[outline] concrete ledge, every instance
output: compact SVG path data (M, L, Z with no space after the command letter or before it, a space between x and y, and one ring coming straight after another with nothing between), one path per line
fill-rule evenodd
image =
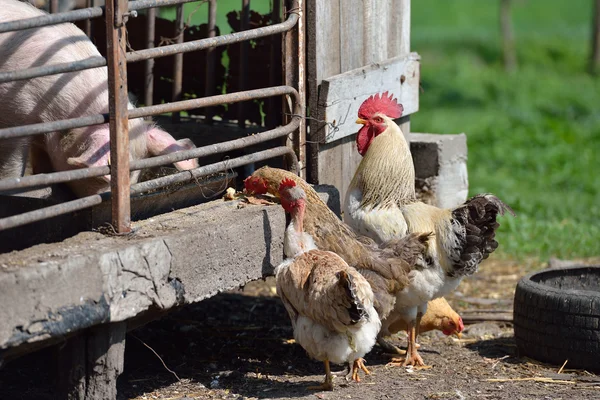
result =
M452 208L464 202L468 195L467 148L466 137L465 133L449 135L416 133L410 133L410 143L416 175L416 183L417 193L422 201L443 208Z
M84 232L59 243L38 245L25 250L0 255L0 362L11 354L26 352L29 347L42 347L58 336L67 335L96 324L123 321L141 316L149 310L166 310L182 304L196 302L222 291L233 288L272 273L274 267L282 260L285 217L281 207L238 206L238 202L225 202L220 200L172 212L134 223L135 232L128 236L114 237L92 232Z

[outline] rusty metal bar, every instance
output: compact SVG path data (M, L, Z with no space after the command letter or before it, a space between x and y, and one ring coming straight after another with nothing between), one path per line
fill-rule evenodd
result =
M239 43L239 57L240 55L239 64L238 90L242 91L246 89L247 83L247 77L249 45L248 41L244 41ZM242 0L242 6L240 14L240 31L243 32L248 29L250 12L250 0ZM237 107L238 122L238 126L243 129L245 128L245 109L244 104L239 103Z
M172 184L188 182L195 178L253 163L267 159L285 155L288 156L293 168L298 168L297 160L295 154L291 148L284 146L280 146L235 158L207 165L191 170L185 171L132 185L131 193L135 195L151 190L158 189Z
M0 73L0 83L29 79L61 73L72 72L93 68L106 66L106 61L104 57L99 56L95 56L80 61L63 63L30 68L16 71L9 71Z
M299 19L297 12L292 12L286 21L280 24L252 29L242 32L238 32L215 37L186 42L179 45L171 45L163 46L152 49L140 50L133 53L128 53L127 58L127 62L135 62L144 60L153 57L155 58L173 55L179 52L188 52L206 49L210 47L221 46L271 35L284 32L294 27Z
M94 195L55 205L13 216L0 219L0 231L3 230L12 228L34 222L50 218L67 213L84 209L100 204L102 201L102 195Z
M304 59L304 54L299 52L301 46L300 39L300 33L299 29L301 21L299 17L299 21L295 28L284 33L284 52L285 56L284 61L284 82L287 86L298 87L300 81L299 70L300 58ZM304 177L304 151L302 146L306 142L302 138L302 129L300 128L293 136L287 138L287 145L294 148L299 157L301 168L301 176ZM299 5L302 0L296 1L287 1L286 6L286 12L301 12ZM284 113L290 108L284 105ZM301 128L303 123L302 121Z
M205 88L205 97L213 96L216 87L215 80L215 68L216 58L215 49L212 47L206 49L206 65ZM215 0L209 0L208 19L208 38L214 38L216 35L217 2L216 0ZM208 107L205 111L205 119L207 123L211 123L213 116L213 109Z
M269 77L270 86L281 84L281 68L275 68L275 65L280 64L281 56L281 37L274 34L271 38L270 60ZM282 102L278 99L271 98L266 101L266 126L270 128L278 125L280 120L276 117L280 114L281 104ZM271 15L272 21L277 24L281 21L281 0L275 0L273 3L273 7Z
M127 53L127 62L136 62L154 58L169 56L182 52L182 53L206 49L212 47L221 46L281 33L293 28L298 21L299 17L297 13L293 11L285 22L275 25L253 29L248 31L240 32L178 44L164 46ZM92 68L101 67L106 65L106 60L102 57L91 57L84 60L68 63L63 63L47 66L30 68L22 71L11 71L0 73L0 83L26 79L61 73L77 71ZM132 3L142 2L139 0ZM63 15L64 13L56 15Z
M36 27L40 27L68 22L74 22L103 16L105 7L102 6L70 11L62 13L46 15L38 17L29 18L15 21L0 23L0 33L27 29ZM191 2L196 0L139 0L129 3L129 11L140 10L157 7L170 6Z
M96 18L101 17L104 13L104 7L92 7L94 8L89 8L71 11L63 13L45 15L38 17L30 18L14 21L0 23L0 33L28 29L36 27L40 27L68 22L74 22L92 18Z
M299 96L295 88L286 86L276 86L278 87L267 88L226 94L203 98L186 100L174 103L170 103L137 108L129 110L128 118L131 119L147 116L156 115L174 111L179 111L218 105L226 103L230 104L242 101L247 101L255 99L288 94L292 96L295 102L298 101ZM90 116L45 123L41 123L15 127L0 129L0 139L6 139L64 130L106 123L109 121L108 114L99 114Z
M179 53L174 55L173 68L174 72L172 90L172 102L181 100L182 96L183 63L183 53ZM176 11L175 30L176 44L182 44L184 41L184 10L183 5L178 5ZM172 121L176 123L180 122L180 111L172 112Z
M107 61L108 71L110 143L112 224L118 233L124 233L130 231L130 189L129 156L128 113L127 66L125 58L126 52L126 29L123 15L127 8L127 0L108 0L106 4Z
M52 14L57 13L59 8L59 1L57 0L50 0L49 3L49 13Z
M144 104L148 106L153 104L153 95L154 77L153 73L154 65L154 59L150 58L151 59L146 60L145 69L145 77ZM147 12L147 43L146 48L154 48L155 34L156 10L155 8L150 8Z
M299 125L299 119L294 119L290 124L267 131L233 140L214 144L197 148L139 160L134 160L130 162L130 170L137 170L146 168L150 168L173 163L192 158L199 158L211 155L239 149L247 147L289 135L297 129ZM106 175L110 174L110 166L102 166L66 171L32 175L19 178L9 178L0 180L0 192L16 189L32 188L46 186L53 184L82 179Z
M91 26L92 22L90 19L86 19L84 23L84 31L87 37L91 39L91 32L92 34ZM94 6L94 0L85 0L85 6L86 8L90 8Z

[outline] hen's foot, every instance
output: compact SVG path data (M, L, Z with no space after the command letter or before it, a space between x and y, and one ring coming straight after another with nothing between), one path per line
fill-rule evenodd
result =
M371 374L364 364L364 359L360 358L354 361L352 371L352 379L356 382L360 382L359 371L359 369L363 371L366 375L370 375Z
M377 338L377 342L382 349L384 350L385 354L388 354L392 356L402 355L406 354L406 352L393 344L382 338Z

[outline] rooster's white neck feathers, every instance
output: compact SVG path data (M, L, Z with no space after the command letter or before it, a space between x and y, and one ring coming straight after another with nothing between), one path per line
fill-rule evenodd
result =
M382 133L373 139L368 150L361 161L350 185L351 188L355 187L359 188L362 194L361 207L387 207L410 203L416 199L414 183L415 179L415 171L409 147L403 133L393 120L386 116L382 116L387 124L387 129Z

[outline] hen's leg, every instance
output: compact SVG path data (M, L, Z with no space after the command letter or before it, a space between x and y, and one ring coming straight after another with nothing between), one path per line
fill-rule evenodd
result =
M360 358L359 358L354 361L352 371L352 379L357 382L360 382L359 371L359 369L363 371L366 375L370 375L371 374L364 364L364 359Z
M333 389L333 377L331 373L330 367L329 360L325 360L324 362L326 375L325 378L324 382L320 385L316 386L309 386L308 389L311 390L323 390L332 391Z

